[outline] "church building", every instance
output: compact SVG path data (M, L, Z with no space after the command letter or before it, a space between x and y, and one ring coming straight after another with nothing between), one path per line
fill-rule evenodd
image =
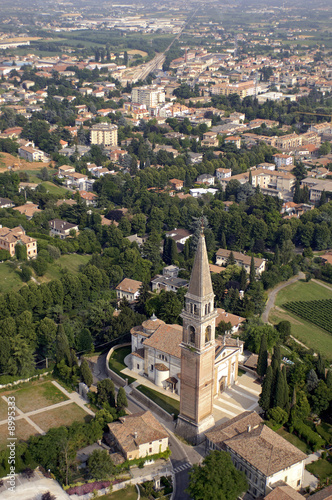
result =
M213 398L237 381L238 374L238 365L239 357L243 352L243 342L228 336L215 337L215 330L219 312L214 307L214 296L204 235L202 231L199 239L190 281L185 300L185 307L182 312L183 325L168 325L154 315L142 324L131 329L132 350L131 359L131 370L145 376L156 385L180 394L180 413L178 421L178 432L188 439L197 442L203 438L203 432L215 424L212 416Z

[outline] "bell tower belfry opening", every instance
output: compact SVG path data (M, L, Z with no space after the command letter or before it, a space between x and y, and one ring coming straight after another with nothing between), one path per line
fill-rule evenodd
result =
M188 291L185 297L185 307L182 312L181 316L183 320L183 331L181 347L181 379L180 402L180 412L177 423L177 433L196 445L203 440L203 433L214 425L213 410L213 396L215 349L215 323L217 312L214 307L214 296L211 279L205 240L202 228L198 243Z

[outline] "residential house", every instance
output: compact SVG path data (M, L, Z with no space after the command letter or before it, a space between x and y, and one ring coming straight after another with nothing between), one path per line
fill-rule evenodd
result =
M4 198L0 197L0 208L11 208L15 206L13 202L9 199L8 198Z
M25 215L28 220L32 219L33 215L36 213L41 212L41 211L38 207L38 205L34 204L32 202L28 202L24 205L13 208L18 211L23 215Z
M21 182L20 182L18 187L19 193L22 191L26 189L29 189L31 191L35 191L38 186L38 184L37 183Z
M201 184L210 185L214 185L215 178L213 175L209 174L202 174L198 176L196 180L196 183Z
M297 448L264 424L262 418L254 411L246 411L239 415L205 433L207 450L222 450L229 453L236 469L244 471L249 485L248 493L255 498L265 496L278 481L283 481L294 489L300 489L302 485L306 455Z
M272 158L278 170L282 167L284 166L293 165L294 163L294 157L286 154L274 154Z
M229 324L230 322L231 326L230 330L225 333L228 335L232 335L238 332L238 331L241 326L246 320L246 318L226 312L224 309L218 308L217 309L218 315L216 319L216 328L222 321Z
M160 290L177 292L178 289L183 288L188 286L188 281L177 277L173 277L157 275L157 276L152 279L151 282L152 287L152 291L160 292Z
M50 232L51 236L57 236L61 239L64 239L70 236L70 231L73 230L78 233L78 225L67 222L60 219L55 219L50 221L49 220Z
M234 144L238 150L239 149L241 148L241 137L239 136L228 136L230 137L226 137L224 141L226 145L227 144Z
M140 281L135 280L127 278L124 278L116 287L116 291L117 299L121 301L124 297L128 302L132 302L136 300L138 297L140 293L140 289L142 285L142 282Z
M12 258L15 254L15 248L17 244L24 245L26 248L27 254L27 258L30 259L37 257L37 240L26 235L24 228L22 226L18 226L12 229L5 227L0 226L0 248L9 252Z
M183 180L175 179L176 178L168 180L170 185L171 185L172 189L179 190L181 190L183 188L184 182Z
M167 277L177 278L180 270L178 266L172 265L170 265L163 268L163 276L169 276Z
M218 168L215 173L217 180L220 181L221 179L230 178L231 176L231 172L232 172L230 168Z
M172 230L167 232L166 233L166 237L173 239L176 243L177 245L178 251L182 251L184 245L187 239L189 239L192 235L192 233L191 233L185 229L180 228L178 229L176 228Z
M206 194L211 194L213 197L218 191L218 189L212 188L191 188L189 192L191 196L195 197L193 198L198 198Z
M168 433L149 410L120 417L118 421L108 424L109 434L106 438L108 442L111 446L116 446L124 456L126 460L130 460L142 458L163 452L168 448Z
M89 192L85 190L82 190L78 192L82 201L83 200L87 206L94 206L94 208L97 204L98 197L95 193Z
M235 261L236 265L244 267L247 273L250 273L251 257L240 252L232 251L220 248L216 253L216 264L222 266L226 266L231 253L232 253ZM260 276L264 272L266 264L266 260L264 259L254 257L254 261L256 276Z

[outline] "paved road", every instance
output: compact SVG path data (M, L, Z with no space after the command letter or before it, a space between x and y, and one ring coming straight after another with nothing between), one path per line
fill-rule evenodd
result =
M203 450L201 446L195 448L182 444L174 435L174 424L164 421L158 416L156 416L159 422L164 425L169 433L169 445L172 452L171 461L173 467L175 478L175 493L173 496L173 500L190 500L190 498L184 490L188 487L189 479L189 475L188 474L193 463L199 462L202 458ZM105 370L106 358L106 354L104 354L99 356L93 370L94 383L97 383L98 381L108 377L108 376ZM147 409L142 404L137 402L132 396L127 394L128 406L128 410L132 413L141 411Z
M279 285L270 292L266 306L261 318L264 323L268 323L268 319L270 311L274 305L277 293L282 289L292 284L301 279L305 279L305 275L302 271L299 274L287 281Z

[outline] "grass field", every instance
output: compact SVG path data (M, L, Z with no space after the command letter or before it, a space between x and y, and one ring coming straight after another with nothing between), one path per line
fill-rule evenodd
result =
M324 356L328 356L332 357L332 336L326 331L290 312L285 310L282 305L287 302L297 300L307 301L311 300L332 299L332 291L322 286L318 283L312 282L306 282L299 280L299 281L282 289L277 295L275 303L276 306L270 311L269 320L273 325L283 320L291 321L291 331L292 335L316 352L321 352Z
M275 303L278 307L279 306L286 302L293 301L300 301L326 299L332 298L332 288L331 291L317 283L311 281L309 282L305 282L300 280L295 283L286 287L280 291L277 295Z
M180 403L179 401L151 389L143 385L140 385L136 388L166 411L171 414L173 413L177 418L180 408Z
M16 406L25 413L52 405L69 399L55 386L49 381L42 382L36 381L17 390L6 394L6 396L15 396Z
M328 478L332 478L332 463L325 459L320 459L318 460L307 465L306 464L306 469L317 477L320 481L324 481Z
M37 279L42 282L49 281L55 279L59 279L62 275L62 270L66 269L73 274L78 274L80 265L85 265L90 260L91 256L87 255L71 254L66 254L68 255L63 255L52 263L48 265L47 271L43 277L38 277Z
M0 293L4 293L15 290L21 287L23 283L19 275L19 273L11 262L4 262L0 264Z
M53 427L58 427L63 425L68 426L77 421L81 422L86 421L84 422L90 421L92 417L84 411L84 410L74 403L69 404L52 410L47 410L44 412L31 416L30 419L40 427L43 431L47 431Z
M327 332L310 323L303 320L289 312L284 312L281 310L276 310L275 308L270 311L269 320L271 323L275 324L282 320L287 320L291 322L291 331L292 335L316 352L320 352L325 356L332 357L332 336Z
M63 187L57 185L49 181L43 181L45 182L41 182L41 185L45 187L48 192L57 196L65 196L68 192L69 190Z
M21 440L25 441L32 435L38 435L38 432L24 419L16 420L15 438L16 436L17 440ZM8 428L7 423L0 426L0 450L4 449L8 443Z
M302 441L296 436L287 432L282 426L281 428L276 431L277 433L289 442L305 453L309 452L308 451L308 448L305 442Z
M119 490L119 491L98 497L99 500L137 500L137 491L135 486L131 486L128 488Z

